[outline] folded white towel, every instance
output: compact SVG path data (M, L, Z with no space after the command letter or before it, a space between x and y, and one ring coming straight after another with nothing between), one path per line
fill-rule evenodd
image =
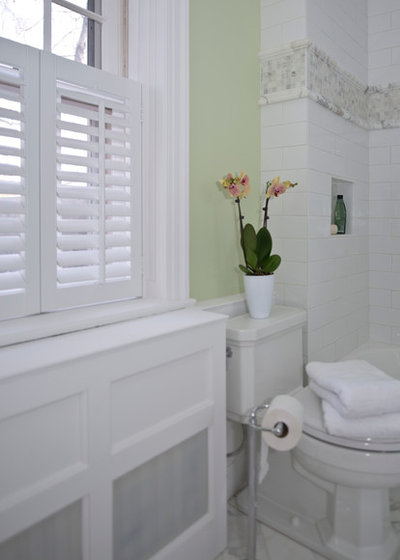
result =
M359 418L344 418L327 402L322 399L322 407L324 422L326 429L329 434L351 438L363 439L368 438L376 438L400 441L400 413L391 413Z
M364 360L351 360L339 362L328 363L320 362L311 362L305 367L310 380L310 388L319 396L328 402L345 418L355 418L373 416L395 412L400 412L400 381L393 378Z

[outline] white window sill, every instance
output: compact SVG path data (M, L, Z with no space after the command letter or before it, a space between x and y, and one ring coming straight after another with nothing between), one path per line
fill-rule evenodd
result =
M0 347L49 337L53 336L121 322L185 308L194 305L194 300L169 300L146 299L142 300L124 301L67 310L2 321L0 325Z

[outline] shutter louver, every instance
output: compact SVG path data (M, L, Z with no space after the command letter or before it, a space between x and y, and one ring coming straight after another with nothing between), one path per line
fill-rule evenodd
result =
M25 223L24 144L23 139L24 117L24 110L22 80L20 70L0 67L0 292L25 291Z
M57 286L99 282L100 264L99 256L101 231L99 207L100 202L99 183L100 154L99 149L99 107L90 103L72 98L70 93L58 88L57 93L57 259ZM79 148L64 146L64 139L77 140L81 143ZM88 142L94 146L90 150L87 146Z
M57 91L57 285L91 283L98 284L131 278L131 201L130 151L129 113L125 103L120 105L96 98L85 92L74 93L59 86ZM117 227L120 233L116 248L113 233ZM79 141L79 147L72 147L70 141Z
M74 77L74 72L81 72L79 65L71 66L70 61L57 61L55 113L55 177L48 176L45 186L55 212L54 232L44 223L54 241L56 275L51 276L44 270L48 282L42 294L46 310L135 297L141 295L141 252L140 211L140 136L140 86L92 68L85 68L84 75ZM133 166L133 153L137 159Z
M30 50L2 39L0 54L0 318L21 316L39 310L38 291L37 270L33 262L38 260L38 224L32 226L35 217L35 205L31 199L33 192L38 186L36 173L38 156L37 123L34 106L37 102L35 84L30 84L26 76L38 71L37 54ZM27 165L28 156L30 160Z

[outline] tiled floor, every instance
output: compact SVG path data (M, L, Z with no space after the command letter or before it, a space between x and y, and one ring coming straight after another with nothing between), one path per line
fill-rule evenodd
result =
M302 546L279 533L260 523L257 523L257 560L325 560L323 557ZM243 560L247 559L247 517L230 504L228 507L228 549L215 560Z
M256 560L326 560L326 558L301 545L276 531L257 521L257 553ZM234 501L228 504L228 548L215 560L247 560L247 516L239 511L234 504ZM392 504L392 515L393 525L396 532L400 534L400 501ZM400 560L400 553L397 559Z
M321 555L311 550L276 531L260 522L257 522L257 553L256 560L326 560L327 557ZM248 560L247 549L247 516L238 509L240 507L235 497L232 497L228 503L227 517L228 519L228 547L216 560ZM400 488L391 491L391 496L390 504L392 525L395 532L400 536ZM396 559L400 560L400 552Z

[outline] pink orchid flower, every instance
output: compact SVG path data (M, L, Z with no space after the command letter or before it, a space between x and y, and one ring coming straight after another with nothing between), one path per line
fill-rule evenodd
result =
M229 173L221 179L219 181L223 188L228 192L230 196L236 199L242 199L247 197L251 190L249 176L242 171L239 175L233 176L233 174Z
M281 194L285 193L288 188L292 185L290 181L288 181L280 182L280 177L275 177L272 181L266 192L266 198L269 198L273 196L277 197Z
M229 194L233 197L239 197L241 196L241 192L240 185L238 184L231 184L228 188Z

